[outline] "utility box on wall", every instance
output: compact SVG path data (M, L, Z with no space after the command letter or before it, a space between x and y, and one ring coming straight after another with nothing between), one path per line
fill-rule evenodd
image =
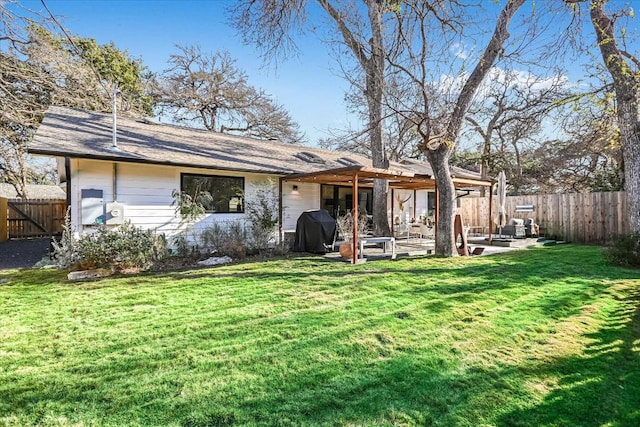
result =
M103 196L103 190L95 189L81 189L81 221L82 225L91 225L96 224L96 220L103 215L104 211Z
M124 204L116 202L106 203L106 225L118 225L124 223Z

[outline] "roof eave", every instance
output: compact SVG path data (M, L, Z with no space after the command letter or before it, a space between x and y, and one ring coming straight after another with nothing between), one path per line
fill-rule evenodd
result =
M291 170L286 171L282 170L278 171L265 169L245 168L228 167L204 164L188 163L165 161L159 161L150 159L103 155L70 153L37 149L30 149L28 153L39 155L57 157L66 157L89 160L93 160L154 165L203 169L214 170L235 171L240 172L262 174L270 174L280 176L285 176L291 174Z

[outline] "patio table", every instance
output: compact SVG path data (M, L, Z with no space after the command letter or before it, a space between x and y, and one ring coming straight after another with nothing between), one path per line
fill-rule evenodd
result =
M368 237L359 239L359 258L363 259L364 253L364 245L370 243L383 243L383 253L387 253L387 245L391 245L391 252L392 254L391 259L396 259L396 245L394 237Z

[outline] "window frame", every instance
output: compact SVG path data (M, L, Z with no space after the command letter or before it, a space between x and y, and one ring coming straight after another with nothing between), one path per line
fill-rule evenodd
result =
M185 192L183 185L183 181L185 176L200 178L223 179L237 180L241 182L241 186L242 196L240 197L240 201L241 211L218 211L205 209L206 214L244 214L246 210L245 201L245 187L246 181L244 176L221 175L209 174L196 173L184 172L180 172L180 191ZM238 197L237 195L232 197Z

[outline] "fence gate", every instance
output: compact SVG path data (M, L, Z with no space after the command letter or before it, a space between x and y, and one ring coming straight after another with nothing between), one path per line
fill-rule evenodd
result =
M46 199L27 199L29 200L0 198L0 242L10 238L43 237L54 235L61 233L63 229L66 206L66 200Z

